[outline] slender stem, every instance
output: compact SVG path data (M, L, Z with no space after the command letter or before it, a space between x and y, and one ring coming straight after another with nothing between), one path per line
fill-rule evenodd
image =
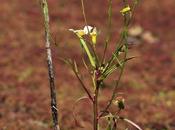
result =
M94 130L98 130L99 121L97 120L99 120L98 116L99 118L98 113L98 97L99 93L100 81L96 80L96 87L94 95L93 109L94 113L94 125L93 123L94 127Z
M116 80L116 84L113 91L111 98L108 103L104 110L102 112L99 116L100 117L102 117L109 108L111 106L112 102L114 99L116 95L116 91L118 87L120 81L123 73L124 71L125 65L125 61L122 66L118 79ZM124 57L124 61L127 59L128 48L127 45L127 41L126 40L128 39L125 39L126 44L125 42L125 44L126 48Z
M135 9L138 3L136 2L135 1L131 8L131 11L132 13L129 19L128 20L128 16L126 14L124 17L124 23L122 32L121 32L119 40L116 42L116 45L118 45L118 47L116 47L116 53L118 49L121 45L124 39L125 41L126 38L127 37L122 34L127 33L126 31L128 30L128 27L132 21L135 13ZM108 62L109 62L109 65L107 66L111 66L110 65L113 61L115 57L114 56L113 54L111 58ZM125 6L128 5L128 1L127 0L123 0Z
M86 14L85 15L84 0L81 0L82 12L83 12L83 17L84 17L85 24L88 25L88 23L87 23ZM89 29L87 28L87 29ZM88 30L88 31L90 31Z
M123 28L123 29L120 35L119 39L116 43L116 48L114 54L117 53L118 53L119 50L117 50L123 46L123 42L127 39L126 35L127 37L126 33L127 35L128 31L127 33L128 29L128 24L127 26L125 22ZM113 54L108 62L108 64L107 68L110 67L110 66L113 62L115 58L115 54L114 56Z
M78 74L74 68L73 69L73 70L75 74L81 85L84 90L87 94L90 100L93 102L93 99L89 91L86 87L82 80L80 78Z
M106 56L108 45L111 38L111 34L112 20L112 0L108 0L109 5L108 10L108 26L107 30L108 28L107 36L105 41L105 45L103 54L101 63L104 64Z
M47 0L42 0L41 4L44 17L45 31L45 42L46 40L45 44L47 56L48 72L49 76L50 88L51 104L52 117L53 119L54 130L58 130L60 129L58 123L58 112L56 96L55 78L54 73L52 59L52 57L50 45L50 35L49 22L49 18L48 7Z

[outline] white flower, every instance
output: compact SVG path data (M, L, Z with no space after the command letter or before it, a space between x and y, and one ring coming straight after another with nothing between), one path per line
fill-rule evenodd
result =
M71 31L75 33L79 38L82 38L82 36L87 35L91 36L92 43L95 44L96 44L97 32L97 31L96 27L94 27L87 25L86 27L85 25L83 29L73 30L75 29L69 29L69 31Z
M89 32L92 32L93 28L93 27L88 25L83 27L85 28L83 30L86 35L91 33Z

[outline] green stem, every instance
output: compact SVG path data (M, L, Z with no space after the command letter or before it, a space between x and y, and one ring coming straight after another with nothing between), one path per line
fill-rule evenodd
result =
M94 130L98 130L99 121L98 116L98 97L99 93L100 81L96 80L96 87L94 95L93 109L94 113Z
M109 5L108 10L108 26L107 30L108 28L107 36L105 42L105 46L103 54L101 63L104 64L106 56L108 45L111 38L111 34L112 20L112 0L108 0Z
M124 71L125 66L125 62L124 62L121 68L121 69L117 82L116 80L116 84L113 91L111 98L108 103L104 110L102 112L99 116L100 117L102 117L109 108L111 106L112 102L116 96L116 91L119 85L119 83L121 79L122 75ZM127 58L128 50L127 43L125 44L126 48L124 58L125 61ZM124 39L126 40L128 39ZM128 41L124 41L126 42Z

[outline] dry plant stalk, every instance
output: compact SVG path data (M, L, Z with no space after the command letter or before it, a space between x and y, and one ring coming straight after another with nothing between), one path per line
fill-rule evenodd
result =
M50 87L50 92L51 102L51 106L52 116L53 120L54 130L58 130L60 129L58 123L58 112L56 96L56 92L55 79L53 65L52 59L52 55L50 45L50 33L49 20L49 16L47 0L42 0L41 3L42 10L44 18L45 36L45 45L47 57L48 71Z

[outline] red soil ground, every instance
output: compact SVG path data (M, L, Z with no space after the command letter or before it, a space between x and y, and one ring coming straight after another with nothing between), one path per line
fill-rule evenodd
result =
M1 0L0 9L1 14L0 19L0 108L0 130L46 130L51 129L51 121L49 103L50 105L47 71L45 57L44 40L43 36L44 34L42 17L39 2L34 0L29 1L25 0ZM175 45L174 40L175 28L175 5L174 0L146 0L141 2L136 12L135 20L133 21L133 25L141 25L143 29L151 31L159 38L159 42L152 44L143 41L137 46L133 47L130 51L130 55L135 55L139 58L129 61L120 85L120 92L123 92L126 102L126 109L121 113L141 126L144 130L175 130L175 115L174 111L175 105ZM82 14L80 5L80 1L74 0L49 0L50 13L51 17L51 28L53 37L56 37L58 46L52 45L53 51L56 74L57 82L56 80L57 88L61 130L91 129L91 107L88 107L88 103L84 102L78 105L76 111L79 115L81 122L86 127L82 128L76 127L72 116L72 111L73 105L77 98L81 97L84 93L72 72L65 64L58 60L58 57L69 57L74 58L78 61L82 70L81 59L81 51L77 39L67 30L70 28L76 28L84 26ZM98 47L99 51L103 49L103 42L106 23L106 17L107 1L97 0L85 0L88 22L93 25L97 26L101 31ZM121 1L113 1L113 40L117 39L122 22L121 16L119 12L122 7ZM101 93L100 101L100 105L104 106L110 95L112 88L106 86ZM110 47L110 52L114 46L112 41ZM107 85L111 86L112 84Z

